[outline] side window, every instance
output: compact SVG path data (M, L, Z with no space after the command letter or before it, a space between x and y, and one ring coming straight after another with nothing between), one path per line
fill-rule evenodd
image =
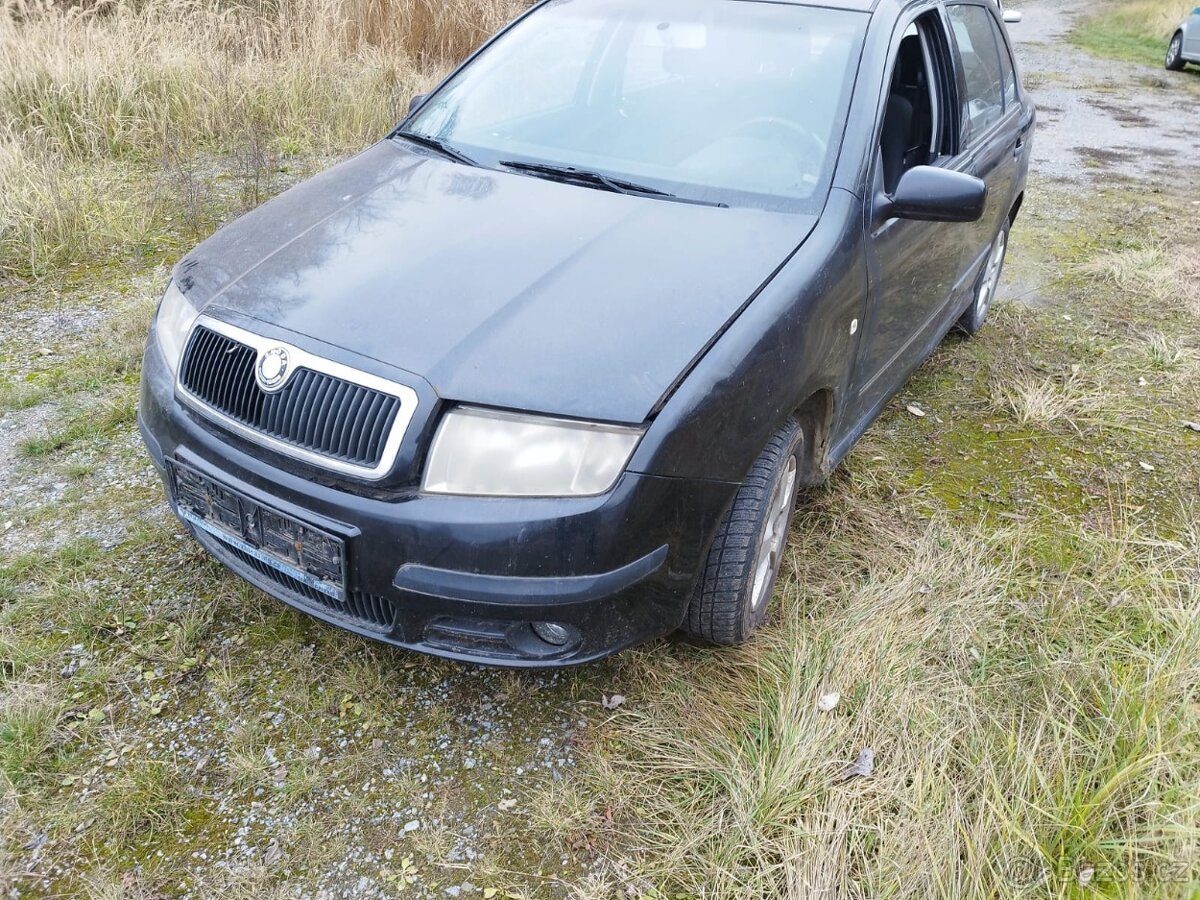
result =
M892 194L904 172L913 167L931 163L952 144L944 99L947 95L944 60L944 33L935 14L927 14L908 26L900 37L885 103L879 148L884 192Z
M998 48L1003 82L1004 109L1006 110L1017 103L1017 87L1015 67L1008 44L999 32L1000 27L993 18L992 25Z
M967 143L971 142L1002 117L1004 106L1004 80L992 17L984 7L971 5L950 5L947 9L966 78L967 95L965 99L968 126Z

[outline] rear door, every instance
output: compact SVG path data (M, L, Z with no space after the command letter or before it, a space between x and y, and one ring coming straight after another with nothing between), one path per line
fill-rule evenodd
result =
M1022 111L1013 60L993 5L989 3L957 2L946 6L953 37L954 53L961 77L961 132L966 171L984 180L988 188L988 199L983 217L973 225L975 254L969 262L963 287L968 291L974 287L974 274L986 259L989 249L1010 209L1018 169L1017 162L1024 149L1025 136L1021 128Z

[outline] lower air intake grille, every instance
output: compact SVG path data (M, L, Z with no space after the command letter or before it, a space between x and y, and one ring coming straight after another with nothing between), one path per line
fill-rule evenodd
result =
M372 468L378 466L400 409L400 400L394 396L304 367L293 372L284 387L273 394L261 389L254 375L259 353L253 348L200 324L193 331L181 363L180 382L186 390L209 407L240 424L284 443L350 465Z
M226 562L240 574L249 574L268 580L284 590L288 594L311 605L346 618L355 620L360 624L375 630L387 632L392 629L394 622L394 608L392 602L387 598L359 591L349 591L344 604L294 578L262 562L251 555L222 541L218 542L206 533L200 533L196 536L219 555L227 556Z

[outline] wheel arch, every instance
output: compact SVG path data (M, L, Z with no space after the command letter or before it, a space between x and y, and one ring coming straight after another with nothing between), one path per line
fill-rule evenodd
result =
M1024 201L1024 190L1017 197L1009 213L1009 221L1011 225L1015 221Z
M822 388L813 392L794 409L792 416L800 423L804 436L804 451L800 474L802 483L809 486L822 483L829 475L827 463L835 402L834 391L830 388Z

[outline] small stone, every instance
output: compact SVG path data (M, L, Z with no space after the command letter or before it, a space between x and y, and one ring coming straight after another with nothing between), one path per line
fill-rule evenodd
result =
M830 712L837 706L840 701L840 692L833 691L822 695L819 699L817 705L818 709L823 712Z
M912 415L919 418L924 418L927 414L923 409L916 404L908 404L906 407L907 411Z
M421 828L420 820L409 820L403 827L403 832L408 833L413 832Z

